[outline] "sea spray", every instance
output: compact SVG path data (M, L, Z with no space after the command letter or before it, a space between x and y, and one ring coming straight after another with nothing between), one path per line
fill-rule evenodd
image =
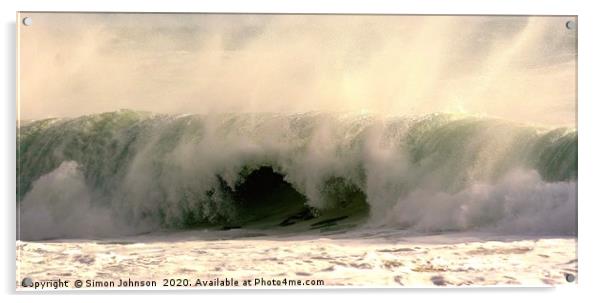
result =
M27 214L50 212L59 207L61 216L83 219L59 223L62 219L48 219L45 237L71 237L83 234L97 235L102 229L79 228L91 224L95 226L129 226L107 231L114 235L160 227L181 228L204 225L238 224L265 214L247 215L260 209L263 201L254 201L240 194L251 175L263 182L277 179L280 190L272 203L284 214L288 204L305 206L319 213L346 207L365 213L372 225L390 225L421 230L457 230L477 228L495 228L522 216L523 212L538 226L524 226L529 231L546 230L545 216L553 209L569 209L555 213L570 223L553 228L554 232L575 232L574 217L577 170L577 133L575 129L528 126L492 118L447 114L435 114L417 117L391 116L351 112L341 113L265 114L163 115L125 110L76 118L50 119L27 123L18 130L18 179L17 194L21 215L22 239L40 238L36 232L25 232L37 221ZM474 188L483 188L493 197L513 197L513 202L499 198L462 198L479 191ZM520 174L527 175L528 186L514 188L507 183ZM456 209L468 209L469 215L457 215ZM268 172L263 177L253 173L262 168ZM110 222L93 220L96 216L110 218ZM511 205L509 211L499 209ZM440 214L436 221L431 214Z

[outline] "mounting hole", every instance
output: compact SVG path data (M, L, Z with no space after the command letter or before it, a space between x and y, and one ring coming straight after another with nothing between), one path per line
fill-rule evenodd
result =
M565 23L566 28L570 30L575 29L576 27L576 23L574 21L570 20Z
M22 282L21 286L24 287L31 287L33 286L33 282L31 278L27 277L23 279Z
M566 275L565 273L565 278L567 282L574 282L575 280L575 275L568 273Z
M22 21L25 26L31 26L33 23L33 21L31 17L24 17Z

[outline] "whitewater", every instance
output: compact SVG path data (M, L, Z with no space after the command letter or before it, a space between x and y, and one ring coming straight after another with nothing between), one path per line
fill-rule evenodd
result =
M490 117L440 113L420 116L396 116L364 112L280 114L250 114L171 115L125 110L72 118L56 118L19 123L17 153L18 269L26 273L40 267L40 259L55 265L38 272L38 276L48 278L57 273L57 266L93 277L117 278L125 271L137 279L159 280L160 275L203 273L211 277L246 277L262 272L268 277L282 277L284 273L305 277L319 271L329 285L393 285L552 284L565 283L566 273L576 274L577 197L577 131L573 128L528 125ZM199 267L194 270L168 256L183 255ZM500 255L515 261L498 265ZM229 263L222 259L224 254L239 258ZM479 280L462 272L479 271ZM481 264L470 263L478 255ZM266 255L274 256L268 263Z
M577 158L577 132L567 128L539 128L492 119L448 114L437 114L420 117L387 117L357 113L313 113L293 115L274 114L198 115L171 116L129 111L121 111L69 119L49 119L28 123L19 129L18 201L21 211L21 234L23 238L112 235L141 228L184 228L209 225L239 225L278 214L285 220L287 214L307 208L315 215L335 210L348 215L366 215L368 224L378 226L384 225L428 231L463 230L475 228L515 229L519 231L575 233Z

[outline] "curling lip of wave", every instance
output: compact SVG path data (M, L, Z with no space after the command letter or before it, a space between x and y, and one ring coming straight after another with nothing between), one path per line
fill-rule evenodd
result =
M237 222L256 209L240 207L253 202L239 194L250 176L263 167L272 171L258 177L258 182L278 182L283 190L275 195L323 212L352 205L353 210L369 213L371 222L376 225L389 224L422 230L451 230L492 227L504 230L511 218L532 217L533 225L522 220L519 230L546 230L546 223L538 218L552 213L562 218L576 212L575 189L577 174L577 132L573 129L532 127L495 119L462 115L436 114L418 117L385 117L372 114L346 113L191 115L170 116L125 110L70 119L46 119L21 125L18 135L18 181L17 194L22 214L21 225L29 224L23 213L33 214L40 208L62 207L60 214L74 213L83 203L87 214L102 213L135 229L156 226L179 227ZM77 191L66 191L82 199L65 203L64 196L53 194L73 185L77 184ZM567 224L551 229L557 232L574 232L573 218L566 218ZM442 209L470 209L462 216ZM78 182L58 182L54 178L74 179ZM49 216L47 230L53 231L53 219ZM511 178L524 180L522 184L510 183ZM282 204L271 207L292 211ZM94 219L72 224L90 224ZM488 190L475 190L486 185Z

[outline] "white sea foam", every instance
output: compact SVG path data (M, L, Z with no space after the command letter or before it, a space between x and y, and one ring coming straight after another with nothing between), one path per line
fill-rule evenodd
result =
M414 191L407 196L400 198L388 214L386 223L422 231L435 231L481 229L491 231L514 233L551 234L567 234L574 235L577 230L577 187L576 182L558 182L550 183L542 181L539 175L533 171L516 171L507 175L501 180L494 184L476 183L456 193L434 192L422 189Z

